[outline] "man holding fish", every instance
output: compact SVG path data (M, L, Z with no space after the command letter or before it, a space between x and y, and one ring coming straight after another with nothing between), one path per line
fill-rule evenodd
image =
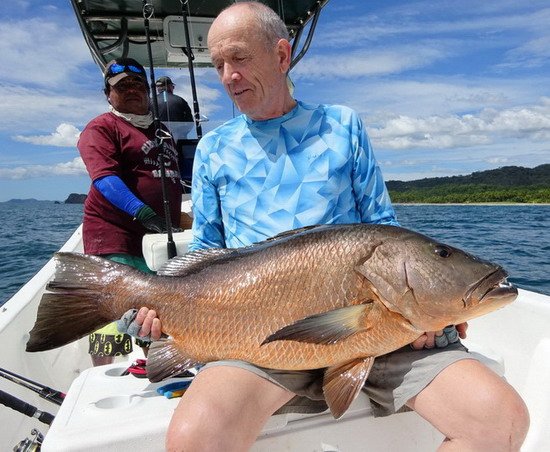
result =
M291 49L284 25L269 8L257 3L238 3L223 11L212 24L208 38L213 63L227 92L243 114L205 136L198 147L193 182L194 220L192 249L247 246L286 230L318 223L376 223L397 224L383 181L361 122L352 110L341 107L313 106L294 101L286 85ZM514 389L457 341L456 335L466 336L466 323L453 328L423 334L409 346L376 359L365 387L372 401L375 415L387 415L407 407L415 410L446 436L440 450L518 450L526 435L529 423L527 409ZM276 410L305 411L325 408L315 400L315 372L306 372L298 390L282 374L239 362L226 361L206 365L199 373L176 409L169 428L166 444L168 450L245 450L251 446L267 420ZM141 308L136 321L143 326L140 334L160 337L161 324L154 311ZM285 168L290 162L298 175L285 186ZM347 161L342 157L351 144L355 153ZM343 152L332 146L348 146ZM269 177L278 177L277 183L270 183ZM250 198L242 197L248 186Z
M285 25L271 9L258 2L239 2L222 11L211 26L207 42L222 84L243 114L204 136L197 149L193 179L194 237L191 250L219 248L219 257L207 272L212 277L201 280L206 266L199 258L178 275L184 278L193 273L198 292L228 260L223 249L248 246L288 230L317 224L376 223L381 225L364 231L368 237L393 236L394 247L385 248L384 240L372 248L367 265L352 266L365 277L354 275L326 282L322 272L307 286L305 280L316 268L299 272L300 284L313 291L317 282L345 293L352 291L384 304L349 298L343 309L318 314L277 329L256 348L266 350L280 342L298 348L303 341L339 349L339 343L359 335L336 329L324 337L320 333L328 325L345 323L353 333L358 324L357 317L379 319L366 328L381 329L380 340L389 342L401 333L402 344L412 343L389 354L375 353L349 366L350 381L359 380L370 397L375 417L389 415L406 408L413 409L447 437L439 450L486 451L519 450L527 433L529 418L525 405L514 389L489 367L491 360L470 354L455 336L466 337L465 317L443 317L458 328L437 323L436 331L421 332L436 324L421 318L430 314L414 304L422 299L433 300L433 290L422 293L424 277L415 271L413 251L404 263L392 266L403 273L381 275L373 270L395 260L401 248L422 249L428 241L424 236L402 234L396 219L362 122L352 110L341 106L310 105L293 100L286 81L292 54ZM337 418L350 404L333 399L326 382L339 381L330 362L327 371L288 365L286 372L257 366L241 360L216 361L204 365L182 398L171 420L165 444L169 451L242 451L251 447L268 418L275 412L312 412L325 410L328 404ZM484 268L490 272L475 284L462 284L468 291L456 297L462 309L485 299L507 303L516 296L503 282L504 272L450 247L437 245L428 256L437 259L458 258L464 270ZM171 335L176 334L170 314L160 304L153 306L163 318L162 323L154 309L140 308L136 321L141 327L140 335L158 339L163 328ZM284 251L274 262L288 259L293 268L308 264L300 262L301 254L286 258L299 242L283 239L261 246L266 253ZM361 228L350 226L302 234L303 239L330 242L330 234L354 234ZM248 268L255 268L255 249L226 255L235 256ZM275 295L294 282L286 278L273 282L264 298ZM452 278L463 278L455 269L447 285L438 280L442 297L454 290ZM382 316L391 317L399 330L382 330ZM404 299L412 302L400 307L404 314L391 301L398 303ZM220 322L209 334L223 327L223 318ZM250 329L265 320L258 317ZM416 266L428 259L421 255ZM125 298L141 296L134 291ZM263 295L253 294L259 304ZM295 304L309 295L305 291ZM43 331L36 330L30 342ZM339 312L331 324L332 312ZM399 276L405 283L398 288ZM227 315L222 309L216 317ZM30 351L41 349L31 344Z

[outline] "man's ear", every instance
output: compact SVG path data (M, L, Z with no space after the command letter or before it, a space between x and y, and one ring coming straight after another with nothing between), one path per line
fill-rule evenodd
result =
M277 42L276 51L279 58L279 66L282 73L287 73L290 67L292 51L292 47L288 40L284 39L281 39Z

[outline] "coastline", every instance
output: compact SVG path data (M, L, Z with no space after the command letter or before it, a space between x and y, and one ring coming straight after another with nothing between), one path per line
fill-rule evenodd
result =
M524 203L502 202L485 202L453 203L438 203L420 202L400 203L396 202L392 202L393 205L408 206L419 205L442 206L534 206L538 207L543 206L550 206L550 203Z

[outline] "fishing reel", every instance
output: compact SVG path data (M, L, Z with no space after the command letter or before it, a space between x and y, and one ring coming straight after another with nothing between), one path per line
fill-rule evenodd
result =
M42 434L36 429L32 429L31 432L32 438L27 437L14 447L13 450L15 452L37 452L41 450L41 446L44 438Z

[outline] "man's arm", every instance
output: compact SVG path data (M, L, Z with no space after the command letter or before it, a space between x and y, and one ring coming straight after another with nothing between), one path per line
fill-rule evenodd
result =
M200 249L218 247L225 247L224 228L222 221L222 216L219 196L216 188L212 182L210 177L208 163L208 158L203 150L206 146L200 141L196 151L193 168L192 191L193 227L192 225L193 238L188 251L194 251Z
M107 175L94 180L93 183L94 187L112 204L129 215L135 217L137 212L146 205L135 196L118 175Z
M158 215L148 206L144 203L133 193L119 176L121 155L114 141L114 132L107 127L91 122L82 133L77 146L94 186L103 196L108 201L123 212L140 221L146 229L155 232L166 232L166 224L163 218Z
M395 213L380 169L376 160L368 137L361 120L356 117L356 122L352 127L352 140L354 155L353 180L353 187L362 222L367 223L377 223L398 225Z

